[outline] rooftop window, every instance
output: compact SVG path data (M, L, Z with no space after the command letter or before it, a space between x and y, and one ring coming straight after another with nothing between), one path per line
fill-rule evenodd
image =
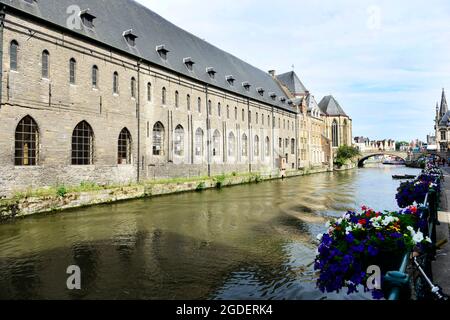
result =
M217 73L213 67L210 67L206 69L206 71L211 78L213 79L215 78L215 74Z
M257 93L258 91L259 95L263 96L265 91L263 88L257 88Z
M192 71L193 70L193 66L195 63L191 57L188 57L183 59L183 63L185 64L189 71Z
M136 43L136 38L137 40L138 36L134 34L132 29L130 29L128 30L123 32L123 36L126 40L129 45L134 47Z
M230 84L228 85L233 86L235 81L235 79L232 75L228 75L227 77L226 75L226 81Z
M90 28L94 28L94 20L97 17L90 13L90 9L85 9L87 10L82 10L80 13L80 17L82 22L86 27Z
M164 60L167 60L167 53L171 52L164 46L166 45L160 45L156 47L156 50L161 58Z
M251 86L249 82L243 82L242 85L246 91L249 91L251 87Z

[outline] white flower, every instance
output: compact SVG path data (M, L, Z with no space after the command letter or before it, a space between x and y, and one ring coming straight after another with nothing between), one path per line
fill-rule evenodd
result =
M352 226L351 228L350 226L346 228L346 233L347 235L351 232L353 231Z
M329 228L331 226L331 222L329 220L325 225L326 228Z
M415 233L414 229L410 226L408 226L407 229L409 231L412 233Z
M425 239L425 241L431 244L432 242L432 240L427 236Z
M419 231L420 232L418 232L413 235L413 241L417 244L421 243L424 239L424 237L423 233Z

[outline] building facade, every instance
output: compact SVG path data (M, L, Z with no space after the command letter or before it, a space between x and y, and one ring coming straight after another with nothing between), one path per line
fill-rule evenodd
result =
M120 184L162 178L215 175L224 173L257 172L275 174L283 167L293 170L332 162L332 156L324 153L326 141L332 134L326 114L307 104L308 92L301 97L289 93L273 74L262 71L175 26L141 5L129 0L109 0L107 8L101 0L80 1L0 0L0 42L3 47L1 59L0 124L0 197L22 189L61 185L75 185L88 181L104 184ZM340 126L338 144L346 144L349 133L351 126Z
M445 90L443 88L440 104L438 102L436 106L435 129L435 142L437 149L441 152L448 152L450 144L450 140L449 136L450 130L450 114L447 103Z

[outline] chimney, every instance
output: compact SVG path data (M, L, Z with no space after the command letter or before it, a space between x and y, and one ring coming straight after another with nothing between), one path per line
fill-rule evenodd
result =
M275 77L276 73L276 71L274 70L269 70L268 73L273 77Z

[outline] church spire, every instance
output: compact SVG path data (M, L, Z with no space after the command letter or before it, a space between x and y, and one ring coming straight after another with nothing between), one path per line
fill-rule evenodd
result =
M448 112L448 105L446 100L445 89L443 89L442 94L440 110L440 112L439 114L441 118Z

